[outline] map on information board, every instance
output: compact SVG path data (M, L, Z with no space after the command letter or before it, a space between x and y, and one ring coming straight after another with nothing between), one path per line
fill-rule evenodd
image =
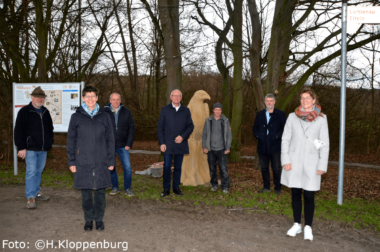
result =
M17 116L18 111L23 107L28 105L31 101L31 94L36 87L40 86L47 96L45 100L44 106L47 108L50 113L54 126L54 132L67 132L68 127L71 116L76 110L80 105L80 83L57 83L52 84L48 83L38 83L28 84L22 83L24 84L15 84L15 87L13 95L14 101L14 112Z
M48 109L51 115L53 122L53 124L62 124L62 91L60 90L44 90L44 91L47 96L45 100L44 106ZM28 99L30 99L31 94L27 91L24 93L26 94Z

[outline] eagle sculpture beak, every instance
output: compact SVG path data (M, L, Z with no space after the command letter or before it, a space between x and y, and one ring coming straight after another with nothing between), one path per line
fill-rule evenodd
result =
M204 99L204 100L208 99L206 100L211 100L211 98L206 92L206 95Z

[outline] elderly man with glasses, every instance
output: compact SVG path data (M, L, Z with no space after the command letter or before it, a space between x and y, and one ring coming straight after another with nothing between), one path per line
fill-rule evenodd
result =
M190 110L181 103L182 98L182 94L180 90L176 89L171 92L170 98L172 102L161 109L157 129L158 138L161 151L164 153L164 165L163 184L164 190L160 197L164 197L170 194L171 173L172 160L174 156L173 188L173 192L178 195L183 195L179 187L181 175L181 168L184 154L189 154L188 138L194 129L194 125L191 117Z

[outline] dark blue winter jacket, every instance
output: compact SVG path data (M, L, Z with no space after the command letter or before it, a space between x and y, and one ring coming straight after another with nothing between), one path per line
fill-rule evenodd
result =
M99 189L111 186L111 180L110 173L108 169L109 166L115 166L115 140L110 116L100 107L97 114L92 117L80 106L71 117L67 137L67 146L68 166L76 166L76 172L74 175L74 187L78 189Z
M258 139L257 151L262 154L273 154L281 151L281 140L284 128L286 121L286 114L282 111L278 109L274 108L274 110L270 118L269 124L267 124L266 109L259 111L256 116L255 122L253 128L254 135L256 139ZM269 130L269 134L267 136L267 130Z
M194 129L194 125L191 116L190 110L182 104L177 112L173 106L171 102L169 105L163 107L161 110L158 123L157 130L159 145L166 144L166 149L165 154L189 154L188 138ZM184 140L180 143L175 143L175 138L180 135Z
M118 119L117 126L115 120L115 116L111 109L111 105L112 104L108 103L103 106L105 112L106 112L110 115L114 131L116 148L121 148L127 146L131 148L133 144L134 140L135 130L135 126L133 118L131 113L130 110L125 107L121 102L120 107L120 108L118 112Z

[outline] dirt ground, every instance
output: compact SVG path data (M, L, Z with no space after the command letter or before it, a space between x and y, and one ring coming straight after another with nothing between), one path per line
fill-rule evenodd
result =
M261 212L253 212L235 211L219 207L200 205L195 206L188 202L181 202L173 199L168 202L152 201L142 201L134 198L128 199L118 196L107 196L107 203L104 221L105 231L84 231L83 212L81 208L81 194L79 190L43 187L42 192L52 198L47 202L37 202L37 209L29 210L25 207L26 203L24 186L2 186L0 190L0 229L1 251L124 251L128 241L128 251L241 251L380 251L380 234L366 230L359 230L332 222L315 221L313 225L314 241L303 241L303 232L295 238L290 238L285 235L288 228L292 227L292 220L284 217ZM76 249L73 243L82 242L100 242L96 245L108 246L104 240L115 247L119 241L119 248L112 249L98 248ZM13 249L9 248L17 242L26 249ZM46 245L42 250L35 247Z

